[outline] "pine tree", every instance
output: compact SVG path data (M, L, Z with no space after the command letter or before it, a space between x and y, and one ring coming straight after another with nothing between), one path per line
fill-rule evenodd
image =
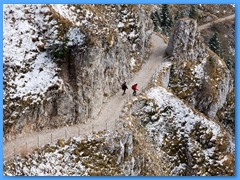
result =
M174 19L176 21L184 17L184 12L183 11L179 12L181 11L177 11L176 15Z
M159 13L156 11L151 13L151 18L153 21L154 27L154 31L159 31L160 26L160 22L161 22Z
M167 36L173 24L172 16L171 16L169 11L168 4L163 4L162 7L161 14L160 12L161 24L162 29L163 27L163 31Z
M229 70L233 69L232 68L232 59L230 55L228 55L226 61L225 62Z
M208 44L210 49L216 53L219 57L222 57L221 50L221 45L219 40L219 36L217 32L215 32L211 39L210 39Z
M198 17L198 13L195 5L191 5L189 13L189 18L197 19Z

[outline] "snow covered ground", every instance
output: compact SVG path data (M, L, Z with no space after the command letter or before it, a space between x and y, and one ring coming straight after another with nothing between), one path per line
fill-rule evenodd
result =
M3 7L4 16L3 23L3 45L4 83L4 123L9 125L8 128L18 120L21 115L30 110L33 105L40 104L45 100L46 92L53 90L64 92L64 83L59 75L60 69L55 56L62 53L63 50L73 46L81 47L85 40L85 37L78 27L74 26L70 26L70 22L59 15L64 9L57 13L58 12L53 11L51 5L32 4L5 4Z
M57 22L44 13L48 13L49 7L42 5L4 5L4 64L5 68L4 75L5 80L8 84L7 88L4 93L9 93L9 99L26 99L30 96L34 100L33 102L41 101L41 97L45 94L50 87L57 84L60 88L63 82L58 76L59 69L47 52L43 51L42 47L51 47L51 44L62 46L64 37L68 39L67 46L81 46L84 42L84 36L77 27L67 29L65 35L60 37L59 27ZM206 118L205 116L192 109L164 88L160 87L156 87L150 89L147 93L148 98L155 100L157 106L151 103L144 107L142 111L150 114L154 113L150 118L150 123L147 123L146 128L150 135L158 144L160 148L167 148L166 152L172 160L178 159L170 174L175 176L187 168L188 164L179 158L179 153L189 153L192 158L193 163L191 168L196 171L198 175L209 175L208 169L200 168L205 166L209 167L213 165L219 167L232 169L226 164L229 160L229 154L234 153L235 146L230 141L226 133L219 124ZM73 138L69 144L62 146L54 145L55 149L50 148L50 152L42 152L28 156L28 160L18 159L15 162L16 172L9 170L5 175L88 175L87 169L77 157L85 153L80 150L74 155L77 145L75 144L79 139ZM69 20L76 26L89 23L86 19L80 22L75 19L74 6L71 12L67 9L66 5L52 5L51 7L63 17ZM127 33L123 31L119 33L119 36L131 39L135 39L139 37L138 33L133 30ZM195 67L194 71L197 78L201 78L204 74L202 66L200 65ZM121 28L125 26L124 17L122 21L116 27ZM131 58L131 63L132 69L135 65L135 59ZM175 151L179 147L184 148L184 151ZM92 13L88 12L88 18L93 17ZM199 159L203 159L199 167L198 164ZM183 147L173 143L184 144ZM137 45L133 43L133 50ZM106 153L103 158L108 158ZM170 154L176 152L176 156ZM224 149L219 149L222 145ZM90 158L88 155L85 159ZM49 30L44 32L47 28Z
M155 87L147 91L147 97L154 100L156 102L157 106L153 103L149 103L140 110L150 115L150 122L146 123L146 128L153 140L168 154L170 159L174 160L175 165L171 172L172 175L177 175L181 174L181 170L186 170L189 163L192 164L192 171L195 171L196 175L206 175L222 173L222 174L232 172L233 168L231 163L232 159L231 159L235 151L234 141L232 142L231 138L221 126L214 121L207 118L202 114L194 110L193 110L174 95L162 87ZM188 157L188 159L181 159L181 154L185 154L185 158ZM215 167L211 166L213 165L221 169L216 172ZM226 167L229 171L224 171Z
M9 92L4 93L10 93L10 99L21 98L30 95L32 99L37 99L41 95L43 96L50 86L57 84L61 85L62 81L58 77L57 73L59 69L47 52L42 52L41 48L62 43L59 38L59 24L54 19L50 20L50 16L45 14L50 12L49 6L43 5L8 5L4 5L4 24L3 28L4 46L3 61L6 68L4 73L6 74L3 78L9 78L8 85L11 87ZM80 46L84 43L84 36L78 28L70 28L66 34L68 41L67 46L71 46L75 45ZM12 73L11 78L8 77L9 73Z
M41 37L40 27L42 28L46 22L43 15L44 12L48 11L48 8L41 5L37 5L33 6L29 5L4 5L4 21L3 32L4 42L4 51L3 56L4 66L7 67L4 72L4 79L8 80L9 87L13 87L9 91L4 93L10 93L10 99L14 99L18 97L23 98L28 95L31 95L32 99L37 99L47 91L48 87L61 82L57 76L57 66L45 52L40 52L38 47L42 45L45 39L42 35ZM12 73L9 79L9 73ZM29 13L24 13L26 11Z
M168 92L166 89L160 87L151 89L147 92L147 96L152 99L155 99L160 109L169 106L171 106L172 110L171 112L172 112L171 116L174 117L177 129L178 128L182 128L182 124L185 123L184 128L185 133L188 137L188 135L193 129L194 125L199 122L205 126L211 131L213 132L213 136L212 136L211 140L216 140L216 137L219 136L218 132L220 132L220 126L212 121L211 121L207 119L202 116L196 115L196 112L194 112L181 101L175 97L172 93Z
M194 174L203 176L232 173L233 169L232 162L232 155L235 147L219 124L206 118L205 116L193 110L171 93L159 86L151 88L147 92L148 103L140 110L138 122L139 121L141 125L142 114L147 113L149 121L145 125L148 135L153 140L151 145L157 147L159 157L163 156L168 159L170 161L165 163L166 167L170 165L170 175L184 175L190 168ZM103 167L99 164L106 163L115 156L119 157L121 153L118 154L112 149L117 148L124 145L118 142L114 145L114 138L119 139L119 135L116 131L112 133L102 133L84 138L80 138L76 137L72 138L67 141L60 140L55 144L50 144L45 146L42 151L37 151L23 158L18 157L11 163L4 163L6 175L35 175L39 176L52 175L56 176L61 175L82 175L87 176L92 173L101 171L101 168L105 171L109 169L112 173L116 173L115 165ZM119 173L123 173L123 169L120 168L124 164L119 164L120 171ZM132 153L137 147L136 143L132 148ZM108 151L102 151L104 146ZM126 128L124 132L129 131L130 130ZM133 101L138 101L136 97ZM99 142L102 145L98 147ZM134 127L137 132L137 127ZM112 155L110 152L115 152ZM12 168L13 163L15 168Z

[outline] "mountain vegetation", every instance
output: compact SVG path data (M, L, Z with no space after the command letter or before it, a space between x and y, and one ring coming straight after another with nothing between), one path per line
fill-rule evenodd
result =
M212 23L235 14L235 6L228 4L181 4L132 5L122 4L103 5L97 4L4 4L3 9L4 14L3 25L3 42L4 100L3 104L4 114L3 128L4 153L3 172L4 176L235 176L235 83L234 79L235 53L235 22L233 18L217 23ZM45 143L34 146L30 136L43 136L45 132L58 132L57 140L43 139ZM61 127L86 127L76 136L64 136ZM137 96L132 96L131 83L137 79L138 83ZM127 82L128 88L125 95L120 94L122 82ZM105 130L88 131L96 119L96 124ZM24 145L25 141L29 143L23 149L19 144ZM213 24L203 28L207 23ZM9 145L14 143L14 149ZM100 122L99 117L103 117Z

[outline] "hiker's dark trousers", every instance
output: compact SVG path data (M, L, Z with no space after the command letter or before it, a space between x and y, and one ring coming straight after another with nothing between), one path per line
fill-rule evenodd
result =
M133 96L136 96L136 90L133 91Z

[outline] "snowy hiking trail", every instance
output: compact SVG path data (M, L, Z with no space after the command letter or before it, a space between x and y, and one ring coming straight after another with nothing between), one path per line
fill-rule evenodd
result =
M137 94L144 91L150 81L152 76L160 63L163 59L164 53L167 46L161 38L153 33L151 40L152 45L151 52L149 59L144 63L140 71L135 74L127 84L128 88L125 95L123 97L121 88L118 93L109 98L107 102L103 104L103 107L98 116L93 120L89 120L84 124L79 124L71 126L63 127L56 129L50 130L46 130L39 132L34 132L27 135L22 136L17 136L16 139L4 143L4 160L8 160L12 158L16 155L25 154L26 152L30 152L34 149L42 146L49 143L56 143L58 139L67 139L71 137L78 136L89 135L93 132L97 132L105 130L116 130L116 121L119 117L121 111L125 102L131 98L132 98L132 92L131 85L138 82L138 89Z
M72 126L64 127L56 129L50 130L45 130L40 132L36 132L26 135L17 136L15 140L13 140L4 143L4 160L8 160L14 157L14 155L24 154L31 151L36 148L52 142L53 143L57 142L58 139L67 139L71 137L77 136L90 135L93 131L97 132L105 130L115 130L116 121L119 117L119 115L125 102L130 98L132 98L132 92L131 85L138 82L138 89L137 94L141 92L146 88L159 64L163 59L164 52L167 46L161 38L153 33L151 40L152 44L152 50L151 54L149 58L143 65L141 69L138 73L134 75L130 82L127 82L128 88L125 95L122 97L122 90L113 96L109 98L107 102L103 104L103 107L97 118L94 120L88 120L86 124L79 124ZM198 27L199 31L203 30L208 28L215 23L221 22L235 18L235 14L234 14L203 25Z

